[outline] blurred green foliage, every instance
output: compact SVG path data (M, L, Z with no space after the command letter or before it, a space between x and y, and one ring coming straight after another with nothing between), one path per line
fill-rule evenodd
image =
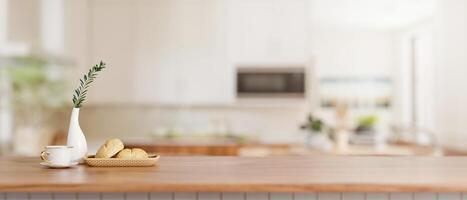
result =
M365 115L367 116L362 116L358 118L358 126L364 128L371 128L376 124L377 120L377 116L373 115Z
M325 127L324 121L316 117L311 114L309 114L307 118L307 121L300 126L300 129L304 130L308 130L312 132L313 133L322 133L325 131L323 131Z
M44 58L37 56L24 56L22 57L15 57L10 59L11 61L7 69L8 76L12 86L12 103L17 123L23 123L35 125L38 125L46 121L52 112L65 108L67 104L65 93L67 90L67 82L63 72L65 72L64 67L51 62Z
M14 66L9 69L9 73L13 86L15 90L28 89L36 88L47 82L47 79L45 69L46 61L38 57L18 57L14 59Z

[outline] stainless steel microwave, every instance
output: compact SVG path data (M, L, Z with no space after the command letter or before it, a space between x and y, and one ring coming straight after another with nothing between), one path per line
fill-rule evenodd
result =
M260 67L256 68L252 67L238 67L236 75L236 85L237 97L267 97L290 98L301 98L305 97L306 89L306 72L305 67Z

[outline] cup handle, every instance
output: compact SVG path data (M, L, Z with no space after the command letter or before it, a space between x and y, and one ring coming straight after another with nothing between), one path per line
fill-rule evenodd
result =
M47 159L47 155L49 155L49 153L44 150L44 151L41 152L40 157L43 161L49 162Z

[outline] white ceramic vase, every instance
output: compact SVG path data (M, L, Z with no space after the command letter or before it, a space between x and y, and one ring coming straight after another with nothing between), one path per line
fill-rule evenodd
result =
M332 149L333 145L327 134L323 133L315 132L308 132L306 136L306 142L305 146L310 149L314 149L322 151L329 151Z
M67 139L67 145L73 147L72 152L72 157L73 161L81 163L85 162L84 161L84 159L87 155L87 144L86 139L83 132L82 131L79 124L79 108L73 108L72 110L69 127Z

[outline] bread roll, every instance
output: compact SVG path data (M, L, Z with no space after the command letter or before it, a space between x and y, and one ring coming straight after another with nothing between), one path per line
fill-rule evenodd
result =
M115 155L124 148L123 142L119 139L111 139L109 140L108 140L101 146L97 152L95 157L98 158L110 158Z
M131 149L124 149L117 154L117 158L126 159L146 159L148 158L148 154L143 150L139 148L135 148Z

